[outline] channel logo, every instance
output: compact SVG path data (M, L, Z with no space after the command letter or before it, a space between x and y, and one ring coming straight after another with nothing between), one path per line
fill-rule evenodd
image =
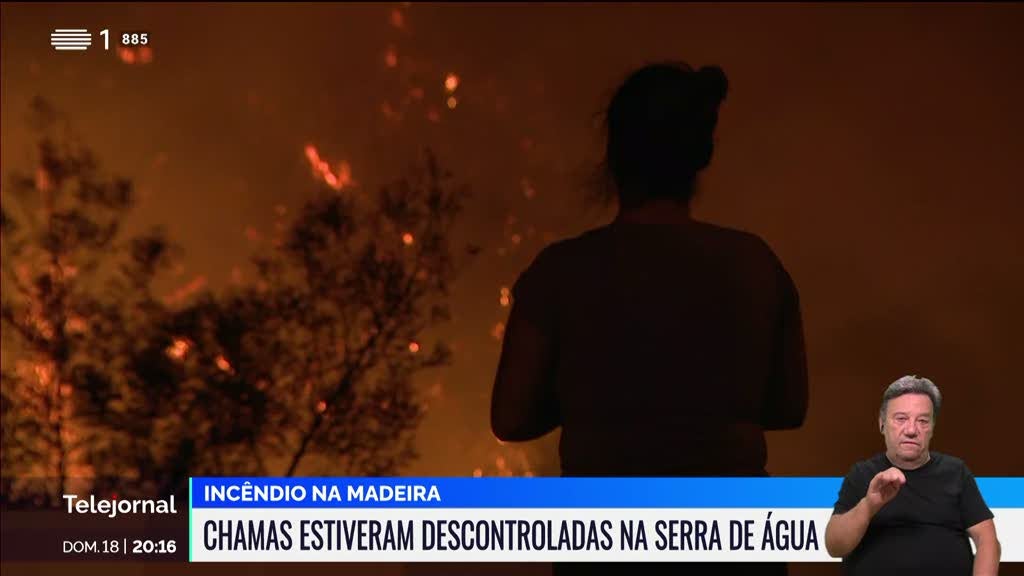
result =
M91 46L92 38L90 33L85 29L55 29L50 35L50 41L51 45L54 49L59 51L68 50L85 50Z

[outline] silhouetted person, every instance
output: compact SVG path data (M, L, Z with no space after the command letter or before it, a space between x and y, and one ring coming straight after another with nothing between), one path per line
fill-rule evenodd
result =
M719 106L727 92L727 78L717 66L694 70L682 63L651 65L635 71L616 92L607 111L607 168L618 196L619 214L610 224L546 247L517 280L493 393L491 421L495 436L508 442L535 439L561 426L560 457L564 476L766 476L765 430L795 429L804 421L808 398L806 366L797 291L788 273L768 245L755 235L692 220L689 208L698 173L710 163ZM668 566L610 564L605 567L623 573L715 574L720 573L785 574L785 565L759 566L744 563L710 566L679 563ZM556 565L556 573L591 573L592 565Z

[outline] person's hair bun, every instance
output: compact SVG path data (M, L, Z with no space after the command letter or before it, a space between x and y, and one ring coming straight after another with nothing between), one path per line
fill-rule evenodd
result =
M725 99L728 89L728 80L723 70L717 66L704 66L696 71L697 79L699 88L709 103L716 107Z

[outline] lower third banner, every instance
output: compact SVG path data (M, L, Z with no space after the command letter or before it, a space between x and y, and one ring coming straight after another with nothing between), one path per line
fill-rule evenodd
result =
M824 533L842 480L838 478L228 478L192 478L190 487L189 554L190 561L361 562L649 562L750 562L757 561L816 562L836 561L825 550ZM1024 478L978 478L979 489L994 514L1005 563L1024 560Z

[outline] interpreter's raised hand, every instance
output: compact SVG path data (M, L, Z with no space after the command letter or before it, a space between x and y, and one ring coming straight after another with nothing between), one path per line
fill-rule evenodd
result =
M872 514L875 514L895 497L906 482L906 478L903 472L894 466L888 469L880 472L873 477L869 485L865 498Z

